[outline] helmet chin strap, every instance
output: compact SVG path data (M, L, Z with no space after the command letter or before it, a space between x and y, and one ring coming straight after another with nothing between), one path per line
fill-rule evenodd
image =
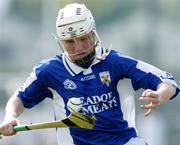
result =
M72 62L79 66L86 69L89 68L89 67L92 63L95 57L95 50L91 52L91 53L84 57L80 59L74 61Z
M92 63L94 61L96 50L95 52L95 48L98 46L98 42L96 42L96 43L92 49L94 50L91 52L86 56L84 56L84 57L77 60L72 61L71 59L71 61L77 65L81 67L86 69L89 68L89 67Z

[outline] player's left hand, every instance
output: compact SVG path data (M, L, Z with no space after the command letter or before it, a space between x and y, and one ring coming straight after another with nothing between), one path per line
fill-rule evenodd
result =
M147 110L144 114L146 116L148 116L153 113L156 109L156 107L160 105L161 104L159 94L155 91L148 89L144 91L142 95L139 99L141 102L141 107L142 109Z

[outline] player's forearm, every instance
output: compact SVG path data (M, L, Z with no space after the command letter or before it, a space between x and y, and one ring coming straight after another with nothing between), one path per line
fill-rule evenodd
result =
M162 104L166 102L174 95L176 91L176 87L171 84L167 82L162 82L164 83L161 83L158 87L157 91L155 92L157 92L159 96L160 102Z
M6 109L5 116L4 120L11 120L12 118L16 118L24 111L24 107L22 101L16 96L12 96L9 100L6 106Z

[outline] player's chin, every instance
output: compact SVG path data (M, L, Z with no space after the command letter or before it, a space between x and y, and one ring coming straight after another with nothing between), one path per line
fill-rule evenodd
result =
M79 54L72 58L74 59L71 60L75 61L78 61L88 56L90 54L88 53L83 53Z

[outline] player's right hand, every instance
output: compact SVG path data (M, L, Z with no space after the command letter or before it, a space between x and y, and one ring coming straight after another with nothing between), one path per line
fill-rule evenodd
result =
M20 123L21 122L17 119L12 119L14 120L7 121L3 121L3 122L0 126L0 135L1 137L0 138L2 138L2 134L4 136L11 136L16 134L16 133L13 129L13 127L19 125Z

